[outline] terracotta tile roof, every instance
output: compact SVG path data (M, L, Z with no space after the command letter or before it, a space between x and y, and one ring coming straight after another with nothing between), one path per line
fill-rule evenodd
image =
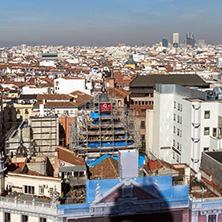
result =
M38 94L37 97L37 101L40 101L44 99L47 100L70 100L72 97L66 94Z
M78 105L76 106L79 106L83 104L88 101L92 100L93 98L93 97L83 92L76 90L78 91L75 91L69 94L71 96L74 98L74 102Z
M52 108L67 107L74 107L72 108L78 107L78 104L77 104L73 102L46 102L44 105L44 107ZM36 108L37 106L38 108L41 103L42 105L42 102L37 102L38 103L35 103L34 107Z
M120 98L124 98L131 93L123 89L117 88L109 88L107 91L108 95L110 96L114 96Z
M58 146L59 147L55 150L57 151L59 160L75 165L75 166L80 165L85 165L85 163L83 159L84 158L78 157L75 155L74 155L73 151L69 150L69 149L64 147Z
M93 167L91 168L89 168L91 175L91 179L111 179L118 178L118 162L116 160L109 157L108 157Z
M29 170L29 168L26 174L28 175L41 176L46 176L43 174L41 174L35 171Z

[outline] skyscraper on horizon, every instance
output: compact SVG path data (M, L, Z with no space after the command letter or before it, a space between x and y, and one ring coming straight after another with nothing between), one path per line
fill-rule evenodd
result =
M186 40L185 41L186 45L189 45L193 47L195 46L195 41L194 34L190 32L189 31L186 35Z
M173 33L173 47L177 48L178 46L179 48L179 33Z
M164 47L168 47L168 42L166 38L164 36L162 39L162 46Z

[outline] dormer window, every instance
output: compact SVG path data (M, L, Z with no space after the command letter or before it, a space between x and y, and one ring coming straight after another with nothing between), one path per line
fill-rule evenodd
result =
M122 196L123 198L128 197L132 197L133 195L133 186L123 186L122 189Z

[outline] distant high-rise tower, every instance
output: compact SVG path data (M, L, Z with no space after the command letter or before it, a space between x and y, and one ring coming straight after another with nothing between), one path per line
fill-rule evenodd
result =
M179 47L179 33L173 33L173 45L175 48Z
M163 48L164 47L168 47L168 42L166 38L164 37L163 36L162 43Z
M189 45L193 47L195 46L195 41L194 34L190 32L189 31L186 35L186 38L185 42L186 40L186 45Z

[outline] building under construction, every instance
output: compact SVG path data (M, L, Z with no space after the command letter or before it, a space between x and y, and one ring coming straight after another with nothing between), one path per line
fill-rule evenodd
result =
M119 150L130 149L138 149L140 146L140 137L137 123L134 117L134 113L132 110L128 110L127 106L119 106L116 102L116 98L110 97L107 96L103 81L102 93L94 96L94 100L91 102L90 107L88 107L79 111L77 116L74 121L72 127L70 127L70 148L73 149L76 153L78 155L91 158L95 157L99 157L105 154L109 154L113 156L117 156Z

